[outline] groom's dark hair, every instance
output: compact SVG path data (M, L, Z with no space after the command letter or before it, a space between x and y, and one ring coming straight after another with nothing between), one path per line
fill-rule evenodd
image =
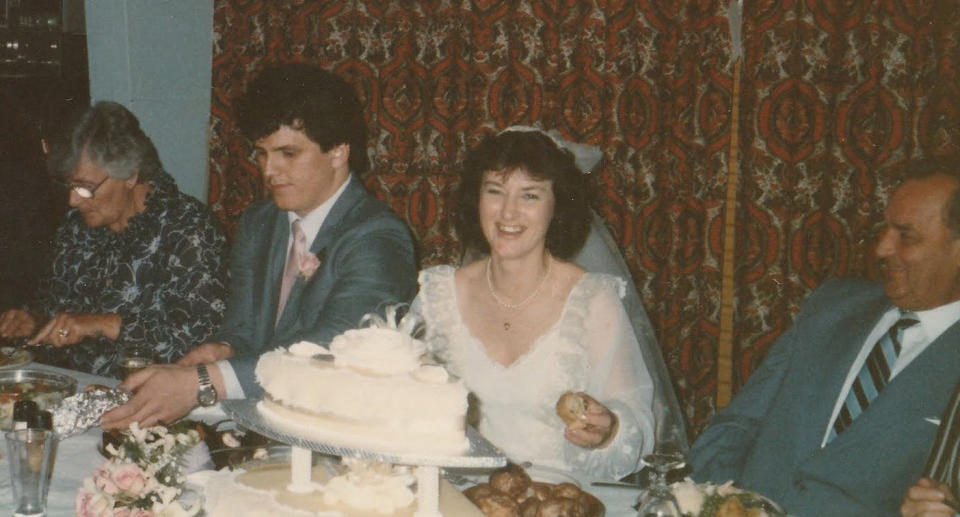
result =
M339 144L349 144L349 164L351 171L358 173L366 172L370 166L366 148L367 130L361 107L354 88L339 76L318 66L304 63L270 65L249 83L245 92L235 103L240 131L249 139L254 142L275 132L283 125L302 131L326 153Z

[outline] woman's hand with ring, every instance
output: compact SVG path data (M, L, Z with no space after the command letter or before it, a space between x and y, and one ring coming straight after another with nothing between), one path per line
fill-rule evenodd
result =
M118 336L121 319L119 315L113 314L91 314L62 312L54 315L27 343L33 345L40 343L47 343L57 347L67 346L76 344L89 337L106 336L114 340Z

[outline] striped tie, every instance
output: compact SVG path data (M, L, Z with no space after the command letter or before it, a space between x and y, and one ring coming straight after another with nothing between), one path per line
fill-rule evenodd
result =
M905 329L918 323L916 315L910 312L903 312L900 318L878 341L873 347L855 379L834 424L828 442L847 429L858 416L865 411L872 401L878 396L890 379L891 370L901 350L901 340Z

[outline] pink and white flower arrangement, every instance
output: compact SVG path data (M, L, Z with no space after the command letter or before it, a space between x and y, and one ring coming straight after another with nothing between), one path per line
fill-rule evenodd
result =
M169 430L165 427L159 426L142 429L134 422L123 434L123 439L119 446L108 445L106 451L110 458L94 471L92 475L84 480L75 500L75 514L80 517L190 517L200 512L199 504L185 509L178 500L183 484L180 461L185 453L201 442L200 435L196 429Z

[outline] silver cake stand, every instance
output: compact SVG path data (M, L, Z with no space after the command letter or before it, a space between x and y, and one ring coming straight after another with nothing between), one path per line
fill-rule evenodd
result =
M414 517L440 517L439 504L439 485L440 467L479 468L494 468L506 465L506 456L470 427L466 429L470 446L465 454L454 456L427 454L389 453L341 446L331 443L315 441L277 429L263 418L257 408L258 401L246 399L221 400L221 406L228 416L241 426L291 446L291 482L287 490L303 493L314 491L318 487L311 481L312 451L329 455L353 457L413 466L417 482L417 510Z

